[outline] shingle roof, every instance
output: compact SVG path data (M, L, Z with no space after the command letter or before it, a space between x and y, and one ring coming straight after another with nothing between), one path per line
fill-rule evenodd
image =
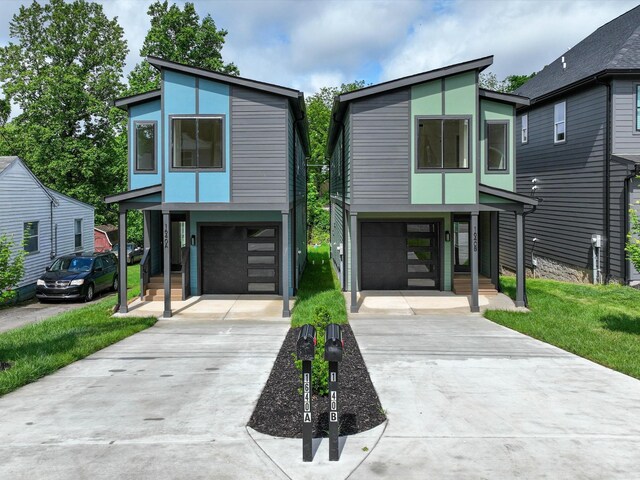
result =
M632 69L640 69L640 5L602 26L547 66L534 77L518 89L514 93L528 97L534 100L538 97L545 95L605 71ZM564 57L566 68L562 66L562 57Z
M0 172L1 172L7 167L15 160L19 157L13 156L0 156Z

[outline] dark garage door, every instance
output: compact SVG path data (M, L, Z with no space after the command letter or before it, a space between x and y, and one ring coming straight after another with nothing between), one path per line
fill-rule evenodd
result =
M201 277L203 294L275 294L279 293L279 230L276 225L268 226L202 226L201 231Z
M440 289L440 268L438 242L439 223L435 222L362 222L361 227L361 290L368 290Z

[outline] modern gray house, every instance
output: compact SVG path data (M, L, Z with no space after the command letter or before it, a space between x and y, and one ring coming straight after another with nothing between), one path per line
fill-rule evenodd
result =
M601 282L616 281L630 283L640 281L640 275L626 259L624 247L629 228L629 209L640 197L640 185L636 177L640 171L640 7L636 7L603 26L556 59L514 93L530 97L530 105L518 105L516 144L517 162L516 191L522 195L534 195L542 200L535 214L530 217L526 231L526 260L534 275L564 280ZM500 260L504 268L511 270L515 269L515 225L512 217L501 215Z
M524 306L524 215L538 204L532 197L515 193L515 109L530 104L526 97L494 92L478 87L479 73L493 63L493 57L485 57L364 88L337 96L334 100L327 151L330 162L331 231L331 259L344 290L351 292L351 312L358 311L358 292L377 290L426 290L449 291L470 296L471 311L479 311L479 294L493 295L499 287L498 237L499 233L498 214L502 212L513 217L517 227L517 306Z
M0 157L0 235L5 235L14 241L14 249L24 249L26 253L24 264L24 276L17 286L17 302L34 296L37 279L42 275L55 257L77 251L94 251L94 207L45 187L19 157L13 157Z
M147 61L161 73L161 89L117 100L114 105L127 111L129 136L128 191L107 197L105 202L118 204L120 211L119 227L120 245L126 244L126 211L136 209L144 213L144 255L141 262L141 292L144 300L163 300L165 318L172 315L172 301L209 294L270 294L283 296L283 316L289 316L289 296L294 294L306 262L306 158L308 154L308 128L303 94L297 90L150 57ZM119 311L127 313L126 278L123 274L120 282ZM120 270L125 271L126 256L120 255Z

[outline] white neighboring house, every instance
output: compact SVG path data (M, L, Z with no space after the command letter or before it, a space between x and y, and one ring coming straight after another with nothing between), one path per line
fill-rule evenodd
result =
M24 277L18 285L18 300L22 300L35 296L35 282L55 257L77 251L94 251L94 207L45 187L19 157L0 157L0 235L7 235L12 238L18 249L22 242L27 253L24 264Z

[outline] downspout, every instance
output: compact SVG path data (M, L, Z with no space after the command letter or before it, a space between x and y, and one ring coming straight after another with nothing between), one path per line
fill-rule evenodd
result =
M297 167L296 144L297 134L296 129L297 119L293 124L293 192L293 221L291 222L292 226L292 268L293 290L293 294L296 294L298 282L297 259L298 255L298 251L296 231L297 221L297 194L296 190L297 182Z
M595 80L597 84L605 86L606 90L606 113L605 144L603 157L604 167L604 188L603 211L605 234L605 266L604 283L608 285L611 275L610 261L611 247L610 236L611 238L611 226L610 209L611 205L610 172L611 138L611 130L612 126L611 122L612 118L611 110L612 102L612 91L610 82L601 82L596 75ZM598 267L600 271L600 263Z
M54 249L54 233L53 212L54 204L53 200L50 200L50 257L51 259L55 258L56 252ZM57 238L56 240L56 245L57 243Z

